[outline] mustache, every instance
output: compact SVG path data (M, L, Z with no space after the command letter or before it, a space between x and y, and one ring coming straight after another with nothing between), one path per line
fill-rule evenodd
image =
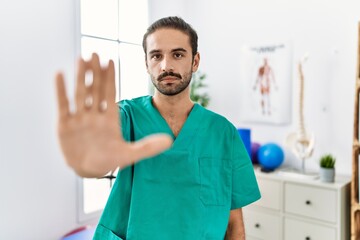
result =
M172 72L165 72L161 74L157 77L158 82L159 81L160 81L164 78L168 76L176 77L180 79L182 79L182 76L180 74Z

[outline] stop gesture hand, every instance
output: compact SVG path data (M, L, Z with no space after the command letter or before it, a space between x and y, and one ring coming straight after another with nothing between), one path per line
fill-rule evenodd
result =
M172 139L168 135L160 134L152 135L133 143L126 142L122 136L119 115L119 110L115 100L115 78L114 63L110 60L107 67L102 67L100 64L98 54L93 54L90 61L79 60L78 64L77 81L75 93L75 111L71 113L65 87L63 74L59 73L56 76L56 84L58 104L58 135L61 148L66 161L71 168L79 175L83 177L98 177L102 176L118 167L122 168L132 164L142 159L156 155L170 147L172 143ZM85 73L92 73L93 79L92 84L85 84Z

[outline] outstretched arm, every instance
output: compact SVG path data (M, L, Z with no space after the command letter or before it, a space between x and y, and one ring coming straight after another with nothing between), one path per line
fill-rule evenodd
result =
M172 143L171 137L167 135L161 134L152 135L134 143L129 143L124 140L122 136L119 124L119 118L118 107L115 102L115 80L114 63L110 61L107 67L100 67L99 58L97 54L93 54L90 61L79 60L78 65L77 80L77 84L75 92L75 102L76 108L75 112L70 112L69 103L66 93L63 74L59 73L56 76L56 84L58 104L58 133L59 141L63 154L68 165L79 175L83 177L99 177L104 175L118 167L123 168L145 158L156 155L170 147ZM85 85L85 72L91 72L93 76L93 83L89 86Z

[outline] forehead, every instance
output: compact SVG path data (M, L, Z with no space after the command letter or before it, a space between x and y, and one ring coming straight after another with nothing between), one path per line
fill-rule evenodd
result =
M190 52L191 52L191 48L190 43L189 36L183 32L179 30L166 28L162 28L157 30L153 33L149 35L148 36L146 40L147 52L148 53L153 50L166 51L170 51L173 49L179 48L183 48Z

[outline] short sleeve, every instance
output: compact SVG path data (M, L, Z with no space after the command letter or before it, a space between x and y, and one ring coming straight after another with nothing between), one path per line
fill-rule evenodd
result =
M252 163L238 132L234 129L232 136L233 149L232 160L232 194L231 209L241 208L259 199L260 199L261 195L258 186Z

